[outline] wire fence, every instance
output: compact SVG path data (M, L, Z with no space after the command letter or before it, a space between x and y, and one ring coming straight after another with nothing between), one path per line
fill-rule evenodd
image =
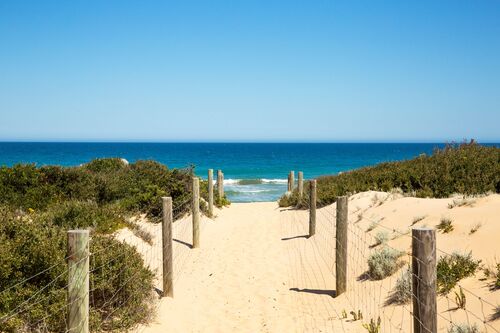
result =
M367 217L367 210L390 199L389 195L383 200L375 200L365 209L350 207L347 226L347 271L339 272L335 264L335 254L338 247L336 223L337 219L336 204L328 204L318 200L316 212L316 231L313 237L308 236L309 210L289 210L283 217L284 232L287 236L290 271L290 284L297 293L297 310L304 317L296 331L307 332L357 331L356 324L360 332L415 332L414 323L420 324L420 332L433 332L433 328L426 322L420 320L421 299L412 286L413 281L421 285L427 283L412 268L412 264L418 266L417 271L427 264L412 254L412 243L423 242L412 235L411 226L402 230L386 226L383 217ZM437 308L435 312L438 332L499 332L499 307L487 286L487 283L475 284L469 279L459 281L451 291L437 294ZM336 296L336 279L341 272L346 276L346 292ZM454 255L436 247L436 259ZM303 197L300 206L311 207L310 197ZM445 275L438 279L447 279Z
M70 273L69 261L73 258L69 255L51 266L0 291L0 306L12 309L0 315L0 332L83 332L84 326L90 325L90 332L134 330L141 333L146 326L134 324L149 321L157 311L160 304L159 300L163 295L163 262L162 223L150 223L140 218L129 220L128 227L108 236L94 235L83 245L87 250L82 259L72 262L72 267L88 265L88 269L79 270L77 275ZM180 200L174 200L175 205L172 209L172 248L173 282L181 278L186 263L191 257L193 231L192 214L194 201L191 194ZM71 286L81 289L88 280L89 289L70 299L67 293ZM22 301L7 298L12 290L17 290L24 297ZM72 318L75 314L71 312L74 305L83 312ZM205 217L201 222L201 231L203 231L209 220ZM149 289L152 284L154 289Z

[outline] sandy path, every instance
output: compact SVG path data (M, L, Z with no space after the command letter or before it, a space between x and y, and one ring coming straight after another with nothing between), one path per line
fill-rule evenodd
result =
M290 312L293 308L288 283L286 244L281 239L280 215L276 203L255 203L253 204L232 204L230 208L218 212L219 216L213 222L204 218L201 239L201 248L190 250L189 257L176 281L173 299L163 300L159 307L156 323L145 329L145 332L270 332L293 331L295 318Z
M436 225L443 216L451 216L456 229L449 234L438 233L438 246L444 251L469 250L486 264L494 263L500 252L498 237L500 230L498 219L500 195L494 195L474 200L474 204L466 207L448 208L453 199L429 199L407 198L380 192L367 192L353 195L349 201L349 267L347 293L336 298L332 297L335 293L335 204L318 210L316 235L308 240L308 211L281 209L274 203L232 204L230 208L218 210L216 219L201 218L201 249L190 249L191 235L191 217L174 223L174 290L174 298L165 298L159 302L155 321L146 327L139 327L141 332L366 332L361 323L381 316L383 332L410 332L412 324L411 306L384 305L404 267L400 271L382 281L368 281L359 279L367 269L367 256L377 248L372 248L373 236L382 231L390 234L389 246L408 252L411 242L408 232L416 215L424 218L415 225ZM500 303L500 290L490 291L491 279L483 279L483 273L479 273L460 282L467 290L467 310L455 310L454 294L438 298L438 332L447 332L451 323L476 323L483 331L500 332L500 320L490 320L495 306ZM160 226L146 223L145 227L154 235L154 245L149 250L152 260L145 260L152 269L160 268ZM363 321L353 321L349 312L363 312ZM473 236L468 232L479 220L481 227ZM375 230L368 231L373 221L379 221ZM347 318L341 319L343 310L347 312Z

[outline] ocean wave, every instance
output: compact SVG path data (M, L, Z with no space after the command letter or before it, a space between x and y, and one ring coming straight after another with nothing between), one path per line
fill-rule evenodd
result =
M288 180L286 179L267 179L263 178L265 179L225 179L224 182L225 185L250 185L269 184L286 184Z

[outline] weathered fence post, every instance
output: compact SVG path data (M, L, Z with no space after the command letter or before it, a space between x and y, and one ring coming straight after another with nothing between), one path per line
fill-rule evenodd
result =
M347 279L347 259L348 215L348 200L347 196L337 197L336 208L336 282L336 296L340 295L346 291Z
M222 172L223 171L219 170L217 172L217 187L219 200L222 200L224 188L223 190L223 177Z
M304 172L300 171L298 173L298 190L299 198L301 199L303 195L303 173Z
M68 316L67 320L68 328L68 332L75 333L89 333L89 230L70 230L67 234L68 238L67 249L68 260L67 258L68 268L68 296L67 300L68 308Z
M193 248L199 248L199 240L200 234L199 225L200 221L199 204L199 178L193 177L192 200L192 220L193 242Z
M209 169L208 172L208 212L210 217L214 216L213 215L213 169Z
M288 187L287 191L290 192L292 192L294 187L294 171L290 171L288 177Z
M221 172L221 193L220 197L223 198L225 194L224 191L224 174L225 173Z
M413 316L414 333L437 333L437 318L436 283L437 276L436 263L436 241L435 230L431 228L412 228L412 282Z
M315 234L316 224L316 180L314 179L310 181L310 193L309 214L309 237L311 237Z
M172 205L172 197L162 197L163 216L162 223L162 251L163 259L162 257L163 271L163 296L173 297L173 264L172 241L172 224L173 220Z

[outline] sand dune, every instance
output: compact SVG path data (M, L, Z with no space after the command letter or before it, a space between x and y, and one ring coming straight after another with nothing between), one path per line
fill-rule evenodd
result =
M276 203L232 204L230 208L217 211L214 219L203 218L201 224L201 249L190 249L191 240L190 217L174 223L174 263L175 273L174 298L166 298L157 302L157 314L152 323L137 330L147 332L367 332L361 325L371 318L382 317L382 332L411 332L411 304L403 306L384 306L400 272L381 281L368 281L360 279L367 267L366 259L372 248L373 236L382 231L387 232L390 238L388 245L409 253L411 238L408 233L416 216L424 218L414 225L436 226L443 216L452 219L455 229L450 233L437 235L438 256L458 250L469 251L486 265L493 265L500 254L500 213L500 194L475 199L466 206L449 208L454 199L421 199L380 192L366 192L354 195L349 200L349 220L350 224L348 289L346 293L334 299L335 291L335 204L318 210L317 234L308 240L305 236L308 229L308 212L279 208ZM453 292L448 296L438 298L439 332L446 332L451 322L477 324L482 331L493 332L500 331L500 320L490 321L494 306L500 304L500 291L489 290L491 280L485 279L481 271L459 283L466 289L467 303L466 310L456 310ZM160 262L160 226L143 222L139 223L153 235L153 246L131 236L130 231L122 231L119 236L135 244L144 255L147 263L159 272L157 286L161 277ZM364 320L353 321L349 312L361 310ZM480 228L470 236L471 228L480 222ZM366 232L372 222L380 222L373 230ZM347 318L341 319L344 311L348 314ZM407 254L402 260L410 260Z

